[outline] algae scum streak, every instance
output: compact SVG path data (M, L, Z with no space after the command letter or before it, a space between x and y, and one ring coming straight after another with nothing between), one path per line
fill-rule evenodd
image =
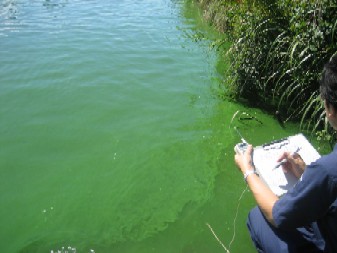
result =
M197 11L182 1L157 0L89 1L1 1L0 22L0 147L0 245L3 253L32 252L223 252L205 224L209 222L225 241L229 241L232 234L232 222L238 197L244 186L233 170L233 145L237 142L236 135L231 133L226 125L238 107L232 104L215 100L210 89L215 76L215 54L203 45L192 41L185 35L197 29ZM251 246L233 243L239 252L253 252ZM236 236L238 241L248 239L245 231ZM240 228L246 227L242 217Z

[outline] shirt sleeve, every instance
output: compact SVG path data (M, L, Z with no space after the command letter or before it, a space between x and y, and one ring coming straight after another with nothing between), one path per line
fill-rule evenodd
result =
M280 199L275 204L272 211L274 221L277 227L285 229L290 229L304 226L323 217L328 212L329 206L335 201L334 183L329 174L327 166L322 158L306 167L305 171L297 184Z

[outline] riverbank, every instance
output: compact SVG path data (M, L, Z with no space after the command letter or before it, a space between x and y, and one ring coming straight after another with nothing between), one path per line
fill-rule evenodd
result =
M326 0L306 1L275 1L271 4L264 1L247 1L195 0L202 10L204 19L220 31L226 34L228 39L232 44L231 48L225 54L226 59L230 61L230 66L221 88L225 96L265 109L271 113L278 112L284 122L294 120L300 123L302 128L311 131L320 131L326 127L322 121L322 114L323 108L319 101L318 79L324 64L337 50L335 10L336 6Z

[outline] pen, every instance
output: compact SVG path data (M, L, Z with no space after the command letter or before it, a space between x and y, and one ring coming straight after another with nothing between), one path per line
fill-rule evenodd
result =
M283 159L279 162L277 163L273 169L274 170L278 168L282 165L286 163L287 161L287 159L285 158ZM300 149L300 147L297 147L296 151L293 152L289 155L294 156Z

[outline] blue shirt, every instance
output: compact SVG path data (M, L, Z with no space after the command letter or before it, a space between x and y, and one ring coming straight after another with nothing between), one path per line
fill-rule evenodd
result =
M315 233L319 241L322 237L325 242L325 252L337 252L337 145L335 145L333 152L321 158L307 166L302 176L294 188L289 191L282 198L276 202L273 208L273 218L277 227L281 229L292 229L307 226L312 224L317 228Z

